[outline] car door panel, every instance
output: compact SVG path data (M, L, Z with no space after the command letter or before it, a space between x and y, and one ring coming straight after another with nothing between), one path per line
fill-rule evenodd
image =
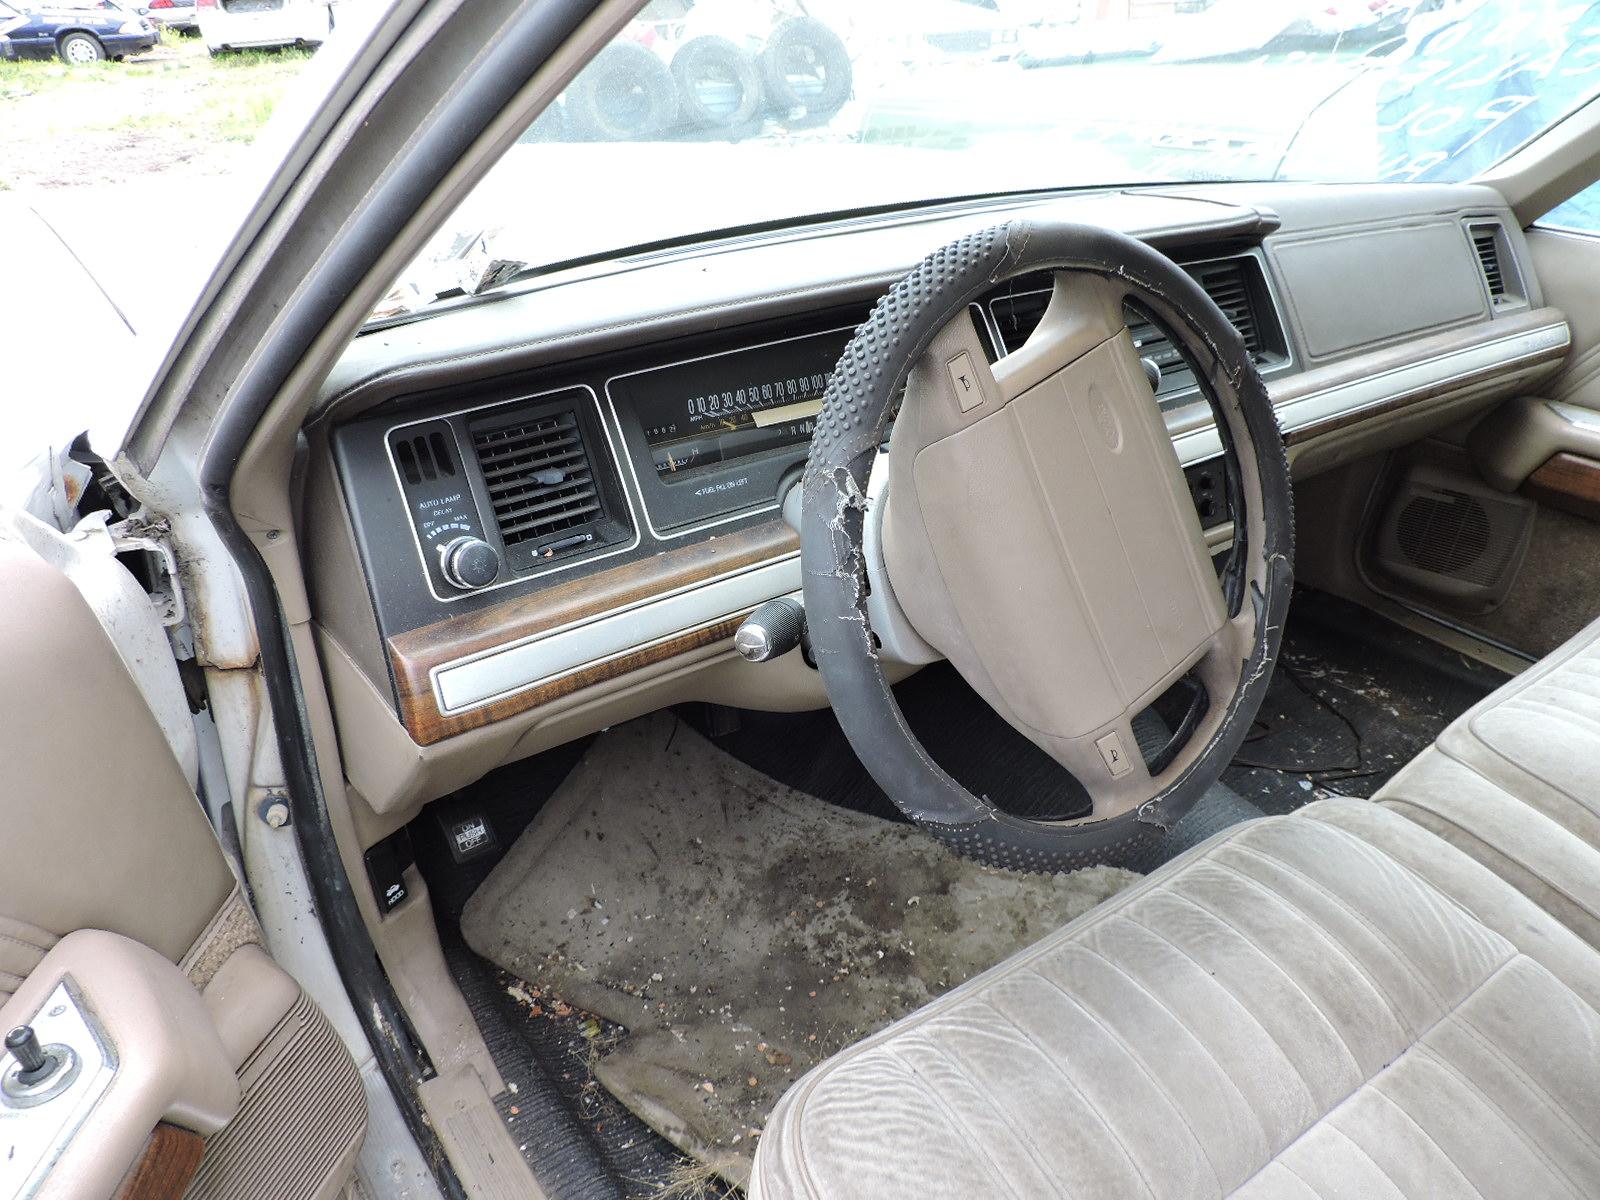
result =
M145 1156L193 1152L194 1196L270 1195L290 1200L331 1196L343 1187L364 1135L367 1105L351 1054L321 1012L263 949L261 931L178 757L103 620L70 577L18 536L15 522L0 524L0 759L7 766L0 806L0 1025L58 1023L64 987L91 1018L87 1025L114 1040L111 1069L121 1080L93 1099L89 1120L74 1128L42 1182L16 1165L39 1143L39 1113L50 1105L0 1104L0 1180L42 1197L88 1195L74 1180L117 1181ZM0 1058L0 1090L18 1060Z

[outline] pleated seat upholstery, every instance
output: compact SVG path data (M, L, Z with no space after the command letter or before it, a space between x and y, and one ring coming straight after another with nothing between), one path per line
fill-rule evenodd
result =
M761 1200L921 1197L1600 1197L1600 722L1599 626L1473 710L1372 802L1339 798L1231 828L1050 937L813 1071L785 1096L763 1136L750 1193Z

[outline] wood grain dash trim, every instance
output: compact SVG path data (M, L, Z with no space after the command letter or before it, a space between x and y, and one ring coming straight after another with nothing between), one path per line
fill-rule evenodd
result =
M1523 492L1537 501L1591 520L1600 521L1600 461L1570 452L1561 452L1554 455L1536 470L1523 485Z
M1396 395L1380 402L1329 415L1285 431L1285 445L1294 446L1334 432L1495 381L1559 363L1568 353L1567 343L1546 347L1506 362L1496 363ZM1426 361L1418 358L1416 348L1400 348L1363 356L1274 384L1272 392L1275 405L1283 405L1312 394ZM1540 330L1550 323L1550 310L1543 309L1495 324L1497 338ZM1472 339L1459 339L1449 349L1470 349L1477 343ZM1435 339L1422 343L1434 350L1444 345Z
M439 667L554 630L617 612L714 578L794 554L799 548L798 536L781 520L774 520L540 589L389 638L387 649L396 684L402 721L415 742L428 745L532 709L576 691L729 639L746 612L631 651L459 713L441 713L430 674Z
M205 1141L197 1134L167 1123L160 1123L152 1132L139 1158L129 1170L116 1194L116 1200L177 1200L182 1197L197 1173L204 1153Z

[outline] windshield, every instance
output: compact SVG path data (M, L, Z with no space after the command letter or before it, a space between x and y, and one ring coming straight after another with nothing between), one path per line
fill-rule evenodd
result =
M1471 178L1600 91L1600 3L1541 0L806 0L654 0L588 67L489 175L407 278L411 304L488 286L518 273L660 242L832 213L1002 193L1211 180L1447 181Z

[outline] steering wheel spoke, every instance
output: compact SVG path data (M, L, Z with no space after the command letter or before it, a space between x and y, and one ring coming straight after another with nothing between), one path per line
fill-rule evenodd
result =
M1058 271L1052 275L1052 296L1039 322L1024 344L996 363L994 373L1000 393L1006 400L1012 400L1080 360L1084 355L1126 331L1122 307L1128 291L1111 279L1076 272Z

